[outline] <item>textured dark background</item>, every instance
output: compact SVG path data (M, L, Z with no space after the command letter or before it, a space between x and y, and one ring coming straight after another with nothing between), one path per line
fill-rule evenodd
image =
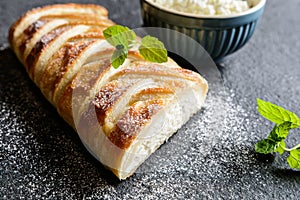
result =
M253 145L271 129L272 125L257 115L255 98L259 97L279 104L300 114L300 42L299 38L300 28L300 0L272 0L267 2L265 12L253 37L248 44L238 52L226 58L222 64L221 70L226 88L223 99L224 109L227 114L226 127L220 128L221 138L205 156L198 156L202 153L198 148L201 143L200 139L190 138L184 134L196 135L205 132L205 126L210 127L209 120L199 128L199 120L206 116L213 117L209 115L211 99L208 99L207 106L184 126L169 142L159 149L157 155L161 155L170 150L177 141L187 145L190 149L177 159L163 159L161 163L157 163L152 167L161 169L150 172L137 173L127 180L120 182L108 171L103 168L84 148L75 132L60 118L53 107L44 99L39 90L31 81L7 44L7 31L10 25L23 13L29 9L46 4L68 2L72 1L42 0L1 0L0 5L0 146L0 199L39 198L58 198L87 199L92 198L117 199L151 199L155 198L170 199L204 199L300 199L300 173L289 169L283 158L261 158L254 153ZM88 0L82 1L75 0L71 2L97 3L106 7L110 12L110 18L118 23L132 27L140 27L142 23L138 0ZM300 142L299 131L288 140L290 144ZM151 163L151 158L146 162Z

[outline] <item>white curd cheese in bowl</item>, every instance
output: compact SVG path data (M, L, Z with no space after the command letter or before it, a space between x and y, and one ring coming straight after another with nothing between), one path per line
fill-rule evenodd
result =
M243 12L249 9L251 5L251 1L249 0L249 2L245 0L150 0L154 3L167 8L176 10L176 11L195 14L214 15L227 15L239 13Z

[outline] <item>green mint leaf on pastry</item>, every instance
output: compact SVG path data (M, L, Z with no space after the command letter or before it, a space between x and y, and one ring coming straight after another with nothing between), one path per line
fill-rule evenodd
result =
M129 50L135 47L138 47L139 52L144 59L151 62L155 62L159 63L166 62L168 59L167 51L163 43L156 38L148 35L144 37L141 41L137 39L137 37L135 33L127 27L119 25L115 25L107 28L103 32L105 38L110 44L116 48L113 54L111 59L111 63L114 68L117 68L122 65L125 61L128 55Z
M167 51L165 48L164 44L156 38L151 36L144 36L146 37L142 38L142 43L139 49L140 54L145 58L143 59L153 62L162 63L167 61L168 57L167 56Z
M115 26L111 26L104 30L103 33L105 38L111 45L115 47L118 45L122 45L126 48L128 48L128 45L132 43L136 38L136 34L131 30L127 27L119 25L113 25Z
M111 62L112 66L116 69L124 63L128 55L128 50L120 45L118 45L111 58Z

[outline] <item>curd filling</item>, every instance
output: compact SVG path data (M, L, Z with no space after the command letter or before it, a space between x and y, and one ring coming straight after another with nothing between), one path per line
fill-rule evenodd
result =
M228 15L233 14L240 13L249 9L250 7L247 1L245 0L150 0L153 2L167 8L173 9L177 11L188 13L196 14L213 15Z

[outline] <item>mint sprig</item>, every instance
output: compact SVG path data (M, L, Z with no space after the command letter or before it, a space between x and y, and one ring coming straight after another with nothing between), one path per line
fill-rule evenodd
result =
M286 145L285 140L289 134L289 130L300 127L300 118L294 113L272 103L264 101L260 99L257 99L258 111L262 116L276 124L272 130L267 138L260 141L255 145L255 151L262 154L279 153L281 156L284 152L288 152L289 154L287 161L290 167L296 169L300 169L300 143L292 148L287 148Z
M156 38L148 35L144 37L141 41L137 39L137 37L135 33L127 27L119 25L115 25L107 28L103 32L105 38L110 44L116 48L111 58L111 63L114 68L117 68L123 64L128 56L128 51L133 48L137 47L142 57L146 60L152 62L162 63L167 61L168 59L167 51L163 43Z

